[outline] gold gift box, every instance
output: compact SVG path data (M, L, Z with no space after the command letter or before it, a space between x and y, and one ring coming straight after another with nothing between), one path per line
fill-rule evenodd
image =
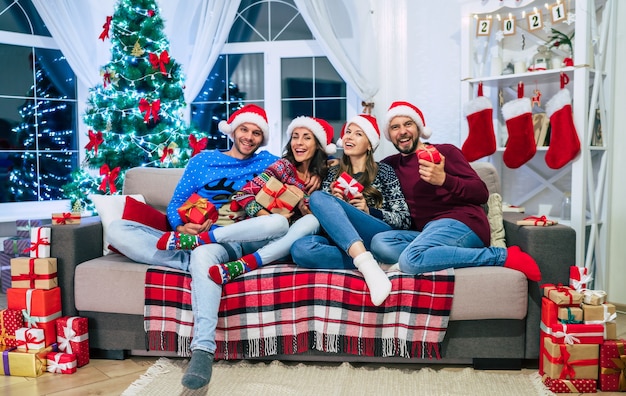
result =
M35 353L23 352L18 351L14 348L6 349L2 351L2 362L0 370L2 374L6 375L26 377L36 377L41 375L45 372L47 362L46 357L48 353L54 351L54 346L52 345L42 349Z

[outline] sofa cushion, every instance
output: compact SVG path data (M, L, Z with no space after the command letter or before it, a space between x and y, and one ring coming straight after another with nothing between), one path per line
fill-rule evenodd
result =
M122 215L122 219L134 221L151 227L161 231L171 231L171 227L169 225L166 214L163 213L157 210L145 203L137 200L130 196L126 196L126 201Z
M107 232L109 224L114 220L122 218L124 208L126 200L126 195L109 195L93 194L89 196L92 201L101 220L103 229L103 255L107 255L110 251L107 239ZM135 194L131 197L141 202L145 202L143 195L139 194Z

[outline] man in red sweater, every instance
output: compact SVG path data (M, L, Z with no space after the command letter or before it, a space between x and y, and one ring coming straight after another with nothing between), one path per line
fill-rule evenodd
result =
M490 228L487 216L482 206L490 198L487 187L465 158L461 150L450 144L425 144L419 138L430 138L431 132L426 126L423 114L417 107L407 102L393 102L389 109L383 129L388 140L392 142L399 153L385 158L382 162L389 164L396 172L409 207L413 224L412 230L395 230L379 233L372 239L371 252L382 263L397 263L403 273L415 274L453 268L480 266L503 266L523 272L530 281L538 281L542 278L535 260L516 246L506 248L490 246Z

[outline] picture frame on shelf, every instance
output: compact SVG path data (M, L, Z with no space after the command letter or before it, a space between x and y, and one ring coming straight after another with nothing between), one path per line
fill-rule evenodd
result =
M594 123L592 133L591 146L603 146L603 137L601 121L600 109L596 109Z
M535 140L537 147L541 147L545 145L546 138L549 125L549 119L544 111L541 113L536 113L532 115L534 130L534 134Z
M550 12L551 16L551 21L553 24L558 23L564 21L567 17L567 12L565 4L557 2L549 7Z
M489 18L481 18L483 19L478 19L477 24L477 28L476 35L479 36L489 36L491 31L491 24L492 20Z
M505 19L502 20L502 31L504 36L510 36L515 35L516 31L516 20L512 17Z
M528 26L528 30L531 31L535 31L543 28L543 19L542 14L540 11L536 11L527 15Z

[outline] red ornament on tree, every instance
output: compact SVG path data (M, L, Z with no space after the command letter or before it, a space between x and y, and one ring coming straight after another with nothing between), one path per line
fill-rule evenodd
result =
M117 191L116 188L115 183L120 171L120 167L117 167L110 171L108 164L103 164L100 169L100 175L104 176L103 177L99 189L100 190L106 193L108 187L111 194L113 194Z
M103 30L99 37L99 40L100 38L103 42L105 39L105 38L109 38L109 31L112 19L112 16L108 16L107 15L105 24L103 26Z
M148 123L151 115L155 122L159 120L158 114L160 110L160 101L158 99L151 103L144 98L142 98L139 104L139 108L142 113L145 112L144 119L144 123Z
M206 137L202 138L199 140L192 134L190 134L188 139L189 141L190 146L193 150L191 156L192 157L194 156L207 147L208 143L208 138Z
M99 131L95 133L91 130L88 131L89 137L89 142L85 147L86 150L89 150L94 149L95 153L96 157L97 156L98 150L98 146L104 142L102 132Z
M156 69L160 69L162 74L167 74L166 70L165 65L169 64L170 60L170 58L168 53L165 49L158 57L156 54L152 53L149 54L149 60L152 66Z

